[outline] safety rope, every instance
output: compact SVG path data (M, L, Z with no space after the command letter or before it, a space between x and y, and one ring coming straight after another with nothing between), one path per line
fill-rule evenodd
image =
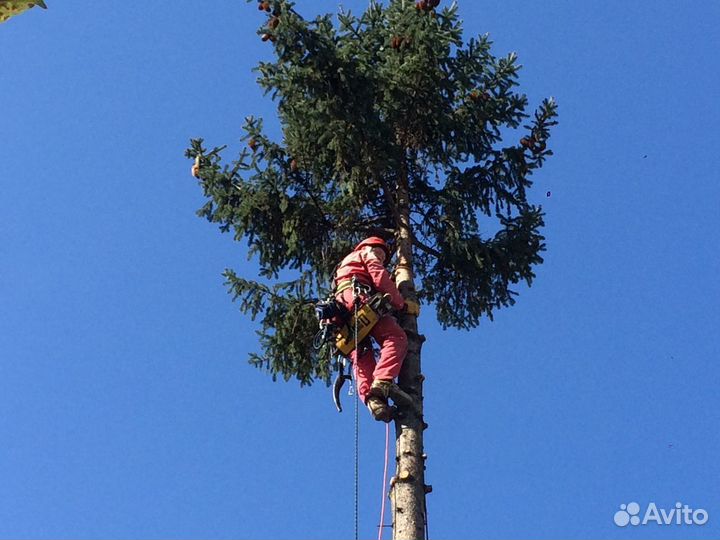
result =
M355 417L355 439L354 462L354 516L355 540L359 540L359 407L358 402L360 398L356 374L358 353L358 326L357 313L358 311L356 297L357 294L355 289L353 293L354 299L354 310L355 330L354 334L355 356L355 361L351 369L353 376L353 383L355 391L354 409Z
M359 414L358 410L359 410L358 404L359 396L356 395L355 400L355 451L354 474L355 478L354 483L354 516L355 536L355 540L358 540L359 536ZM355 386L357 389L357 385L355 382Z
M354 516L355 540L359 540L359 402L360 398L357 377L357 363L359 355L358 340L358 294L357 283L354 282L353 293L354 303L354 348L355 360L351 368L352 382L355 392L354 408L355 418L354 479ZM378 540L382 540L384 526L385 508L385 502L387 486L387 476L389 456L389 423L386 423L385 438L385 445L383 479L382 485L380 521L378 527ZM427 520L425 511L425 524L426 540L427 540Z
M425 540L429 540L429 534L427 506L427 496L426 494L424 495L423 506L424 519L425 533Z
M381 502L381 508L380 519L378 527L378 540L382 540L384 528L385 502L386 497L388 464L389 444L389 423L386 423L385 438L384 470L383 475Z

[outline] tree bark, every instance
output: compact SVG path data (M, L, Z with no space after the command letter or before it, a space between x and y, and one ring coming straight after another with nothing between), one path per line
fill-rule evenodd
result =
M424 337L418 334L417 317L403 314L398 321L408 336L408 349L399 378L399 386L416 399L418 414L405 410L403 416L395 421L396 433L396 473L391 483L390 497L392 501L393 513L393 540L422 540L425 536L426 513L425 502L426 487L424 479L425 461L423 450L423 432L426 426L422 417L423 405L422 383L424 378L421 374L421 349ZM395 273L396 284L404 298L417 301L412 271L412 235L409 212L409 192L407 178L404 173L399 181L397 191L399 215L397 246L398 262Z

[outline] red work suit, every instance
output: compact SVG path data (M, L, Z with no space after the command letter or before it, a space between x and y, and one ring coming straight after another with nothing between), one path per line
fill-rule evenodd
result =
M376 363L371 347L365 348L358 357L357 350L350 353L360 398L365 404L367 395L374 380L379 379L392 380L398 376L407 351L407 335L392 316L386 315L381 318L371 330L370 335L381 346L380 357ZM374 291L389 294L391 298L391 305L398 310L403 308L404 300L386 269L369 247L365 246L354 251L343 259L336 271L335 278L336 285L355 276L359 282L370 286ZM342 291L335 298L352 311L354 301L352 288Z

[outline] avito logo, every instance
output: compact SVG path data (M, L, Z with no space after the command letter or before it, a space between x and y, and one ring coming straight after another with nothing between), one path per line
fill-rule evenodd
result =
M709 517L708 512L703 508L693 509L686 504L684 506L681 502L677 502L674 507L669 510L662 508L658 508L654 502L649 503L641 519L640 515L641 511L640 505L634 501L628 504L620 504L620 510L614 514L614 521L617 526L624 527L629 524L634 526L655 523L659 525L703 525L708 522Z

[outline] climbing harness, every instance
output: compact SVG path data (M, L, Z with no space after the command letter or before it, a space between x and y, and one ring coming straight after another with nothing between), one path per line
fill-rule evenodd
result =
M343 356L348 356L368 334L381 317L392 311L389 295L376 293L368 297L371 288L353 277L352 280L343 281L326 299L315 304L316 315L319 322L319 329L313 340L313 346L317 350L334 338L334 346ZM336 300L336 295L352 287L353 291L354 305L352 313L341 303ZM360 302L364 298L368 299L364 302Z
M368 335L377 322L385 315L392 311L392 307L390 303L390 296L386 294L377 293L372 296L357 310L357 306L349 324L345 325L340 328L336 338L335 346L341 353L347 356L357 348L357 343L362 342ZM354 303L357 305L357 299Z
M377 293L370 296L371 288L353 276L353 279L341 281L326 299L315 304L316 315L319 322L319 329L313 340L313 347L318 350L327 343L331 343L332 355L338 354L333 364L338 373L332 385L333 401L338 412L342 412L340 394L344 383L353 377L345 372L349 365L348 357L357 348L359 356L372 346L367 337L374 326L382 317L392 311L389 295ZM336 295L351 288L353 292L353 310L349 311L345 306L336 300ZM361 302L366 297L367 301Z

